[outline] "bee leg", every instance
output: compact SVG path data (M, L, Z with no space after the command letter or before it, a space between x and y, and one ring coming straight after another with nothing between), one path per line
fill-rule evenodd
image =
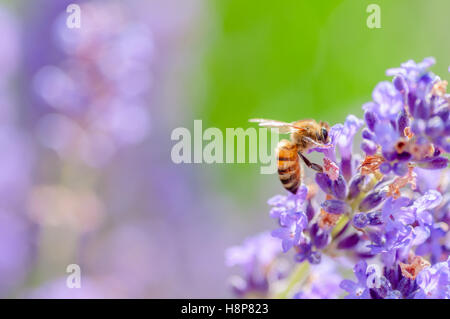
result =
M323 169L321 165L315 163L311 163L303 154L299 153L300 156L306 165L310 168L318 172L322 173L323 171Z

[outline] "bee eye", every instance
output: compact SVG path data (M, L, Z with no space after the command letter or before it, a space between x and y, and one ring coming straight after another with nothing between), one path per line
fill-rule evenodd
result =
M326 142L328 138L328 132L326 128L322 128L322 133L323 141Z

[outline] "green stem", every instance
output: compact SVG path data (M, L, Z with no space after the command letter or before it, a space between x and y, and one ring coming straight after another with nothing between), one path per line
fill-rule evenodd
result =
M342 229L343 229L349 220L349 217L346 215L342 215L335 227L333 229L331 233L333 239Z
M281 299L286 299L289 294L294 287L299 283L305 280L307 277L309 273L309 261L305 261L300 264L299 264L295 270L290 276L287 281L288 281L287 287L283 291L276 295L276 298Z

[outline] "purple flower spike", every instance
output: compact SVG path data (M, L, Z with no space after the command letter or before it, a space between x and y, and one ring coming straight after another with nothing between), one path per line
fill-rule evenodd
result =
M350 211L350 208L348 204L343 201L339 200L326 200L326 201L322 203L321 207L328 213L333 214L342 214Z

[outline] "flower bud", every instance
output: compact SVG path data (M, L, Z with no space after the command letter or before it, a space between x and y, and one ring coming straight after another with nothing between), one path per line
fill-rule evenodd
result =
M356 198L359 194L364 183L366 176L364 175L356 175L350 182L348 198L351 199L352 199Z
M410 92L408 94L407 101L409 108L411 114L414 114L415 107L417 102L417 99L414 93Z
M448 159L443 157L436 157L428 160L422 161L418 164L421 168L428 169L441 169L447 167L448 161Z
M407 88L407 84L405 80L402 76L396 76L393 81L394 86L399 92L403 93L405 92Z
M346 237L339 242L337 248L340 249L349 249L355 246L356 246L359 241L359 235L357 234L353 234L351 235Z
M357 228L363 228L369 224L369 220L366 214L364 213L357 213L359 214L355 214L352 220L353 225Z
M326 200L326 201L322 203L321 207L328 213L333 214L341 214L346 213L350 211L350 209L349 205L344 202L340 200Z
M361 149L368 155L374 155L376 152L377 148L377 144L370 140L365 139L361 144Z
M332 182L328 175L324 173L317 173L315 177L315 180L316 182L323 191L327 194L333 195L332 194Z
M305 214L306 214L308 221L308 222L310 221L314 218L315 212L311 202L312 201L308 201L306 208Z
M338 179L332 182L332 191L334 196L339 199L345 199L346 195L346 184L345 180L342 175L339 175Z
M370 224L370 225L375 226L383 224L382 216L381 211L376 211L378 212L371 212L367 213L367 217Z
M328 245L330 237L329 233L328 232L320 231L312 238L313 243L317 249L321 249Z
M368 128L364 128L362 131L362 138L367 139L373 141L375 140L375 136Z
M377 117L376 116L373 112L369 111L366 111L364 115L365 120L368 128L372 131L374 131L375 125L377 121Z
M370 210L374 208L380 204L385 198L385 192L377 191L375 191L366 196L362 201L359 206L359 210L365 212Z

